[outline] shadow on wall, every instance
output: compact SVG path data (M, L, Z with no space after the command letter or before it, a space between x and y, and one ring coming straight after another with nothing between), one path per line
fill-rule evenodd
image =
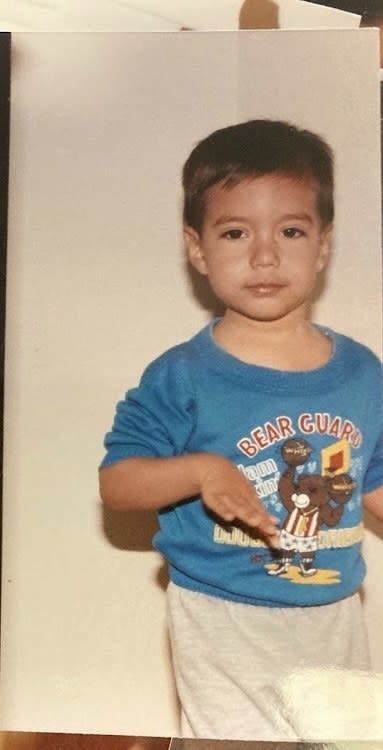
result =
M102 518L103 531L106 537L111 544L118 549L140 552L149 551L153 549L152 540L159 527L155 511L141 510L133 511L135 510L114 510L106 507L102 507L103 520Z
M153 550L152 540L159 527L156 512L144 510L132 511L119 511L113 510L104 506L101 506L103 533L111 545L120 550L139 552L147 552ZM169 581L166 562L164 562L156 569L155 576L155 582L162 590L166 591Z
M272 0L245 0L241 8L239 16L239 29L243 30L248 29L272 29L279 28L279 7L277 3Z

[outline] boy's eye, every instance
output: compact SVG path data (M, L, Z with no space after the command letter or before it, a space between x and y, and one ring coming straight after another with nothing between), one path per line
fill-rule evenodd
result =
M289 227L287 228L282 230L282 232L283 236L292 239L299 238L306 235L303 229L300 229L296 227Z
M245 233L240 229L232 229L225 231L222 235L223 238L228 239L235 240L240 239L245 236Z

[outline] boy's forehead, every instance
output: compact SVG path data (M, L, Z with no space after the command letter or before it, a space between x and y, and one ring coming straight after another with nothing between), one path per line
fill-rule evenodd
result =
M225 211L232 207L241 206L247 210L255 209L264 205L275 205L276 209L281 208L281 210L289 206L295 209L301 206L317 215L317 199L319 188L317 183L313 178L279 173L270 173L270 174L248 177L238 178L234 180L221 180L206 190L205 197L205 220L210 215Z

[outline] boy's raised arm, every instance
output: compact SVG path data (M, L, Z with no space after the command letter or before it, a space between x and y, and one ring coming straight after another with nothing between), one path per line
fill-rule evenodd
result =
M186 499L200 495L206 507L226 522L237 520L258 529L272 546L278 546L277 535L277 520L266 512L249 481L238 471L237 467L224 457L211 453L195 453L174 457L159 458L145 457L132 457L100 469L100 495L105 504L115 509L135 510L140 509L159 509Z

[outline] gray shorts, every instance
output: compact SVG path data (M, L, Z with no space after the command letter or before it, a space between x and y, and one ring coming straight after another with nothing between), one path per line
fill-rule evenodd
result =
M366 676L370 669L368 642L359 593L333 604L311 607L270 608L231 602L189 591L170 583L168 589L168 614L175 678L182 709L182 737L236 740L290 741L315 739L315 736L302 736L302 732L307 733L307 711L315 712L316 697L310 693L309 682L303 698L299 679L306 674L330 676L356 671ZM347 697L341 690L338 707L352 724L352 714ZM345 736L341 739L361 739L359 719L358 737ZM294 700L294 690L300 696L297 706ZM312 725L319 717L312 716ZM321 732L325 725L322 716Z

